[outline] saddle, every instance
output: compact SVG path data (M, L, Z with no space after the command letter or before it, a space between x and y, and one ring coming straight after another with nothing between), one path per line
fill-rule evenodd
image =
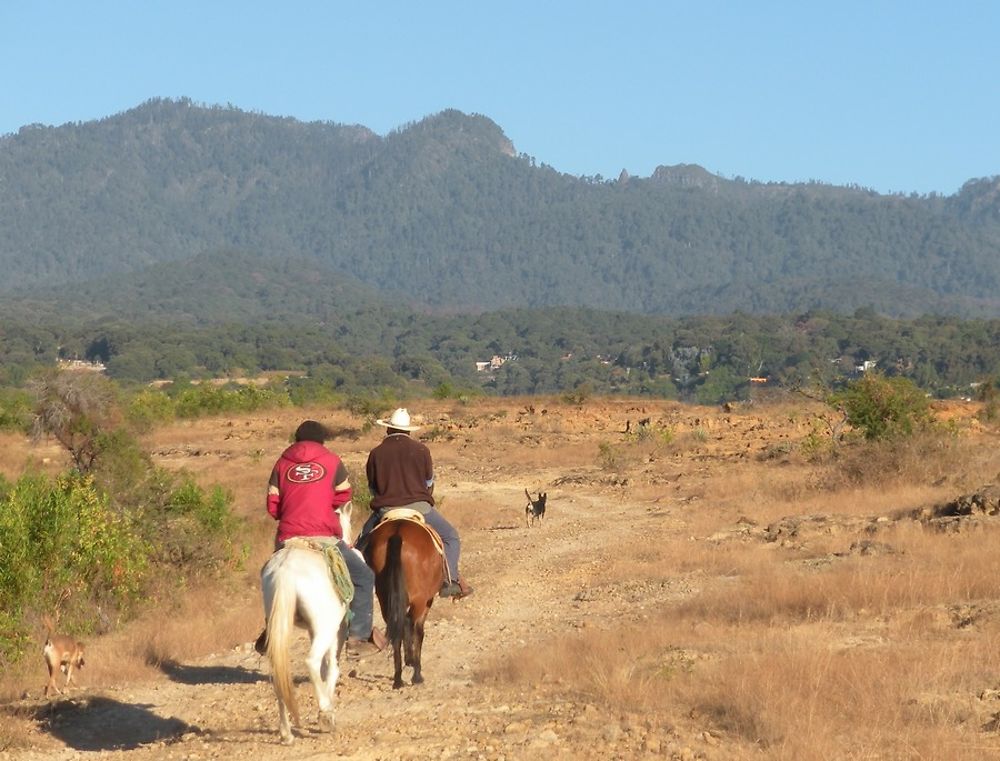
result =
M431 526L427 524L423 514L416 510L411 508L401 507L384 511L381 519L375 528L391 522L401 520L409 521L421 526L430 536L436 549L441 556L444 557L444 547L443 542L440 536Z

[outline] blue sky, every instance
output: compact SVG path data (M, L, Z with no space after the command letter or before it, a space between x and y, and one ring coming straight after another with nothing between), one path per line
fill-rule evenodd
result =
M835 184L856 184L883 192L954 193L967 179L1000 174L1000 3L990 2L701 2L541 2L345 2L190 0L0 0L0 136L32 123L59 124L107 117L155 97L179 97L301 119L364 125L381 134L446 108L483 114L496 121L519 150L565 173L616 177L622 169L646 177L660 164L694 163L727 177L790 182L814 179Z

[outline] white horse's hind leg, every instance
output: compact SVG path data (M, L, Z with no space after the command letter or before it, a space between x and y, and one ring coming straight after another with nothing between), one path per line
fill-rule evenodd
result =
M336 682L339 676L339 668L336 658L337 630L336 626L322 626L317 628L316 636L312 641L307 663L310 678L315 690L318 707L319 724L333 730L335 722L334 703Z

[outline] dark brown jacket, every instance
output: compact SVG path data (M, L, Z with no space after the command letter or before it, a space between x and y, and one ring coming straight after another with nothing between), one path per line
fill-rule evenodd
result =
M435 502L432 495L433 477L433 462L428 447L404 433L391 433L386 436L381 443L370 452L366 466L367 479L372 495L371 507L372 511L385 507L399 507L418 502L426 502L433 506Z

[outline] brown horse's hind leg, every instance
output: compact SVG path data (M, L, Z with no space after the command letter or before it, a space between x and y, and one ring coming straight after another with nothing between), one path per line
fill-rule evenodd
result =
M413 642L414 638L413 629L413 621L408 614L406 621L406 627L404 635L404 666L414 666L414 651Z
M404 685L402 678L402 642L395 640L392 643L393 648L394 668L394 672L393 689L401 689Z
M427 612L426 608L423 613L413 624L412 650L413 652L413 672L412 683L414 685L423 683L424 679L422 675L421 664L422 646L424 635L424 628Z

